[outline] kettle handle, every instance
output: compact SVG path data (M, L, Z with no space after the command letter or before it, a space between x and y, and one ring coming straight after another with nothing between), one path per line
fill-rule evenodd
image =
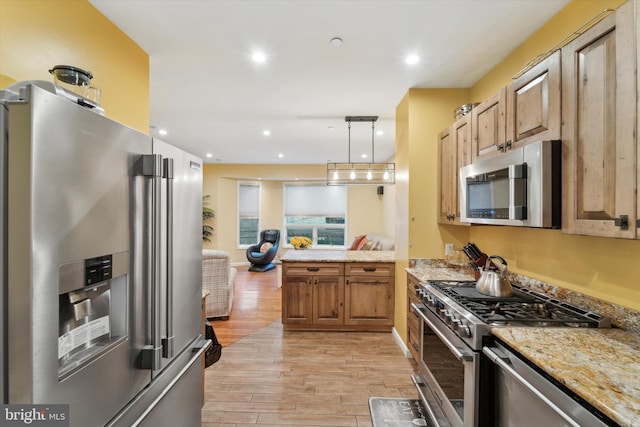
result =
M488 269L491 264L492 264L491 259L495 259L499 260L502 265L498 266L500 270L501 274L502 273L506 270L507 266L507 262L501 257L497 255L492 255L487 258L486 266L485 264L485 269Z

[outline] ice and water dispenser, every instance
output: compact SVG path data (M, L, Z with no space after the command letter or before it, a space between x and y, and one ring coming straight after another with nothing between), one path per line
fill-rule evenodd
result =
M59 329L58 344L59 378L63 379L128 337L127 336L127 292L129 272L129 252L120 252L60 265L59 271Z

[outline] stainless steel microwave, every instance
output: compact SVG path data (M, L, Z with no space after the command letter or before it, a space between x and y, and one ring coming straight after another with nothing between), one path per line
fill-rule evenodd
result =
M550 228L559 228L561 224L561 141L538 141L499 155L481 160L461 168L459 172L461 221L469 223Z

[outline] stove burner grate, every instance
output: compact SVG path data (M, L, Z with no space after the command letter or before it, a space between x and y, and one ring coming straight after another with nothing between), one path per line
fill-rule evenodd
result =
M608 327L609 320L596 314L521 287L514 285L514 293L512 297L495 297L482 294L475 289L475 282L430 281L429 284L437 289L483 321L492 325L509 325L524 324L534 326L602 327Z

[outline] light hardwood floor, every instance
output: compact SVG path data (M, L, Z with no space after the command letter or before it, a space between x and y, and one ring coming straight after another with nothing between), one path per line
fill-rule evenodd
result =
M277 286L275 272L257 273L239 271L234 304L229 321L214 321L213 326L223 346L222 359L205 370L205 402L202 413L203 427L310 426L354 427L371 426L368 405L369 397L394 397L415 398L417 393L410 379L416 365L404 356L390 333L283 332L280 317L280 302L275 302L275 294L280 298L280 290Z

